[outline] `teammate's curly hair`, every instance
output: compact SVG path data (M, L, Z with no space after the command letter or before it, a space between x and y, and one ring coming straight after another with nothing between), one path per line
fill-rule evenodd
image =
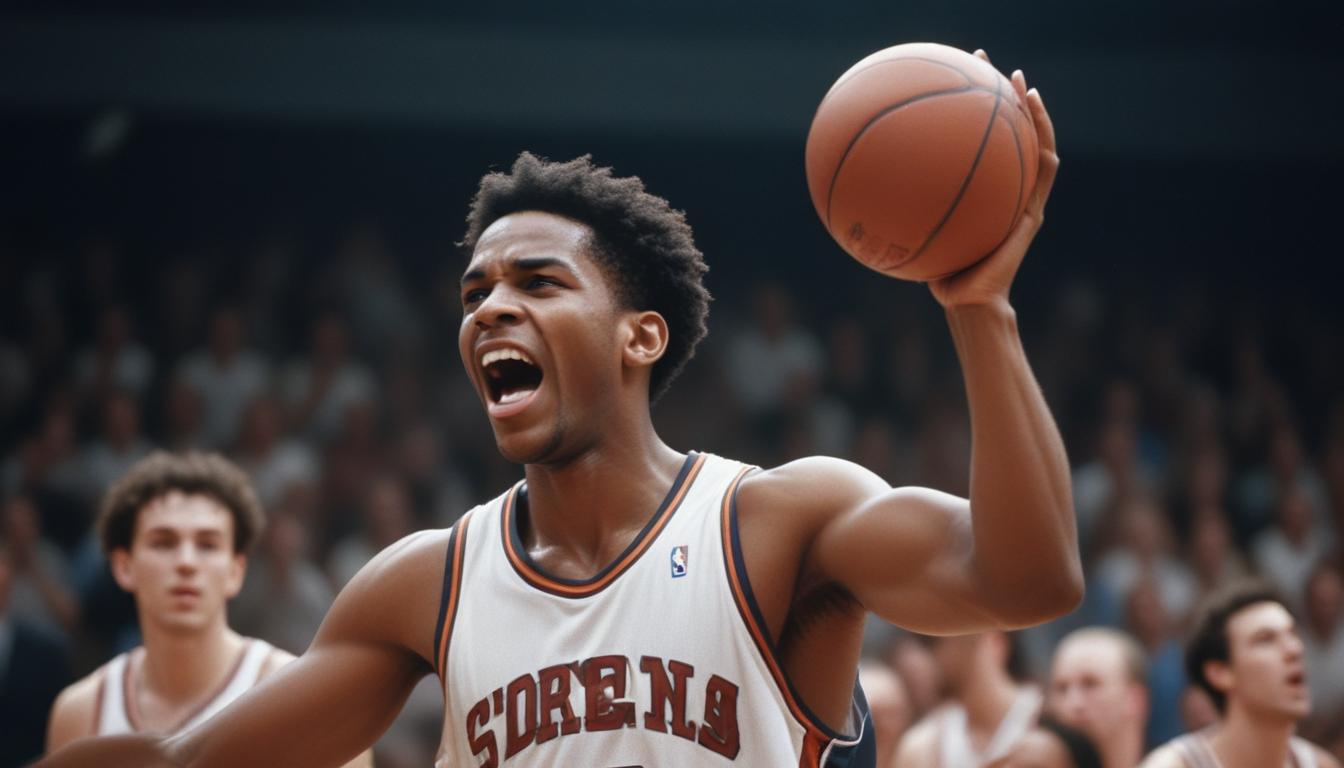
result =
M592 254L610 278L620 301L631 309L657 311L669 325L668 350L652 369L650 387L651 401L660 397L684 367L707 332L709 294L702 281L707 268L683 212L671 208L666 200L648 193L639 177L614 177L610 168L594 166L589 154L566 162L553 162L522 151L509 173L493 172L484 176L472 201L462 246L470 254L483 231L499 218L518 211L545 211L576 220L593 229Z

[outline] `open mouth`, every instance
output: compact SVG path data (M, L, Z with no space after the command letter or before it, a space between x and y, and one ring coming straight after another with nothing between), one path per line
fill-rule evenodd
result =
M494 403L504 405L522 400L537 390L543 378L543 372L526 354L516 349L499 349L488 352L482 357L481 362L490 398Z
M1287 678L1288 684L1292 686L1301 686L1305 685L1306 680L1304 672L1301 671L1290 674Z

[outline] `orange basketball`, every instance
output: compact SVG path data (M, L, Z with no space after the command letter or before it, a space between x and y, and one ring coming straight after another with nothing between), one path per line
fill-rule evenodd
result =
M883 49L859 61L837 80L818 106L806 143L806 172L812 201L826 228L845 251L870 268L898 278L926 281L956 273L984 257L1003 241L1024 210L1037 176L1038 142L1031 114L1008 80L987 62L956 48L932 43L910 43Z

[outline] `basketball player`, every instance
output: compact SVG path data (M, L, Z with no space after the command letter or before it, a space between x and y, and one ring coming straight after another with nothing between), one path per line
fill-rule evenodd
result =
M897 751L896 768L978 768L1002 763L1036 725L1042 702L1042 694L1036 686L1019 684L1012 673L1013 639L1004 632L986 632L968 636L937 638L934 642L934 654L942 672L949 701L928 714L904 736Z
M1221 716L1220 722L1203 730L1181 736L1155 751L1142 764L1142 768L1338 768L1341 764L1322 749L1293 735L1297 723L1310 713L1310 699L1303 662L1303 646L1293 617L1271 587L1245 582L1213 595L1202 607L1186 650L1186 674L1211 697Z
M98 522L99 533L117 583L134 595L144 645L116 657L90 675L66 688L53 705L47 740L49 752L78 737L139 732L180 733L207 719L294 657L262 640L238 636L226 624L226 603L242 587L248 547L264 525L264 513L244 473L220 455L191 453L180 455L158 452L140 461L107 492ZM367 755L356 760L355 765L370 765Z
M652 424L649 404L665 390L706 331L705 266L683 216L632 178L617 178L585 159L551 164L524 153L509 172L485 176L468 217L460 353L504 457L525 465L525 479L444 531L415 534L377 556L342 590L308 652L203 726L173 741L125 738L73 748L68 763L326 766L348 758L378 737L420 677L433 671L444 685L445 719L438 763L443 766L871 765L855 674L866 610L925 633L958 633L1035 624L1072 609L1082 592L1067 461L1060 438L1022 350L1007 292L1040 222L1057 165L1052 128L1043 104L1018 73L1014 84L1032 111L1041 139L1039 180L1021 222L994 253L964 272L929 284L946 315L965 375L975 433L970 501L922 488L893 489L871 472L844 461L814 457L764 471L704 453L680 453L662 442Z
M1088 627L1071 632L1060 643L1055 652L1046 697L1046 710L1055 719L1084 733L1099 750L1105 768L1132 768L1143 757L1145 727L1148 714L1147 665L1143 650L1133 638L1116 630L1103 627Z

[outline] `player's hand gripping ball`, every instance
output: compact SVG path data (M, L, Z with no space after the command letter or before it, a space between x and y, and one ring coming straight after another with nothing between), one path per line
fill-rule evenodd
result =
M901 279L930 281L959 272L992 252L1007 236L1024 210L1037 180L1039 148L1032 116L1011 83L988 62L956 48L934 43L909 43L881 50L856 63L835 82L818 107L806 142L806 172L812 201L825 227L846 252L870 268Z

